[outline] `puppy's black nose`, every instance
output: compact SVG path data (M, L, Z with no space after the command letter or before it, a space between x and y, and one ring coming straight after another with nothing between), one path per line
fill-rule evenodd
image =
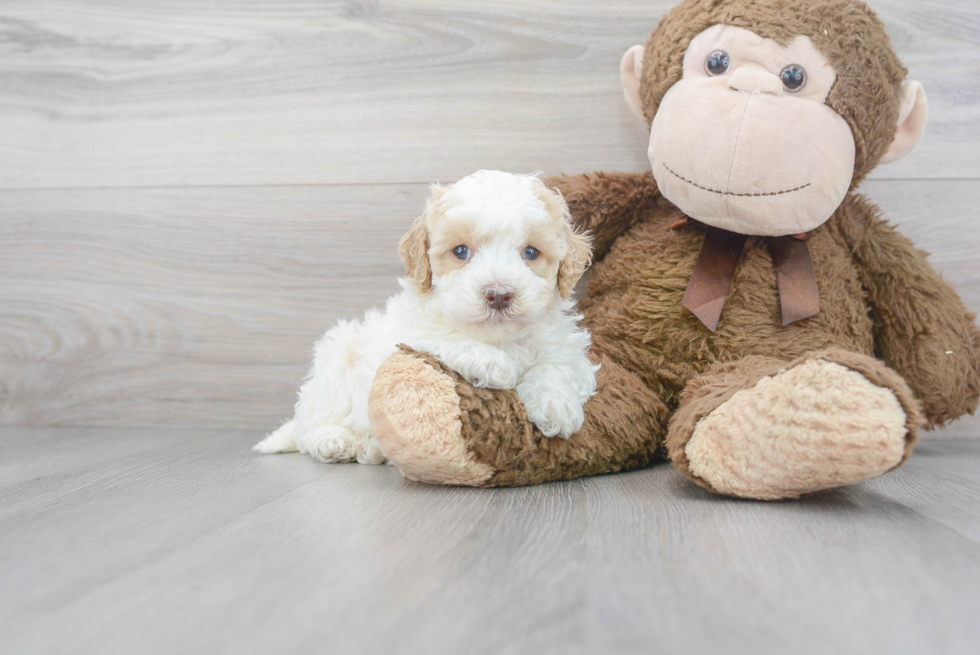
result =
M484 297L488 306L492 309L500 311L508 309L512 304L515 292L512 288L506 287L488 287L483 290Z

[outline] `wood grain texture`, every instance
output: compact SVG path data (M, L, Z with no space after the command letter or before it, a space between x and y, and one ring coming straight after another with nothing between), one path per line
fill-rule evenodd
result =
M312 354L313 340L339 318L357 316L398 290L396 278L404 272L395 252L397 242L424 205L426 188L418 186L271 188L7 192L0 214L0 315L0 392L3 422L26 424L201 424L251 424L268 430L287 414Z
M357 317L398 290L396 278L404 272L396 254L396 243L423 206L427 191L424 185L359 185L351 187L297 187L4 191L0 205L0 333L0 425L177 426L250 427L257 433L272 429L289 416L299 382L309 365L313 341L337 319ZM980 202L980 186L970 181L867 182L864 189L923 248L934 253L932 261L960 291L971 309L980 311L980 226L968 220ZM980 423L971 419L954 424L952 435L977 434Z
M980 632L980 473L980 442L947 440L926 444L905 467L876 481L790 503L738 501L711 496L663 464L632 473L524 488L484 490L432 487L403 480L392 467L317 464L303 455L261 456L250 454L251 431L153 431L0 427L0 628L6 652L85 654L203 652L268 653L648 653L652 652L973 654Z
M644 128L628 113L619 84L618 61L628 46L643 42L673 2L556 0L540 2L435 0L396 1L217 0L150 3L145 0L73 2L4 2L0 14L0 188L401 183L456 179L477 169L592 171L646 169ZM931 126L915 155L873 173L876 179L980 177L980 5L966 0L876 0L872 3L888 26L898 52L930 94Z

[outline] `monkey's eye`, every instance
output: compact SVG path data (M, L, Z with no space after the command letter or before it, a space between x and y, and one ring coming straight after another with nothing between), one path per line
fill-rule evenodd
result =
M528 261L532 261L538 258L540 253L537 249L531 246L527 246L523 252L523 258Z
M806 82L806 72L800 65L793 64L785 67L781 72L780 77L784 86L788 91L793 92L798 91L803 88Z
M468 260L471 255L471 251L469 247L465 245L459 245L453 249L453 253L458 259L463 260Z
M728 71L731 62L728 53L722 50L716 50L709 55L706 61L705 66L706 70L709 75L716 76L722 75Z

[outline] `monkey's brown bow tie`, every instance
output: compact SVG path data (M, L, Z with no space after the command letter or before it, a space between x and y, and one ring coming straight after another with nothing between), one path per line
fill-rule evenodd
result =
M724 229L702 225L686 217L680 217L670 226L673 230L692 223L706 229L705 239L681 305L691 311L710 331L715 332L747 237ZM769 237L768 242L777 279L783 326L813 316L819 312L819 295L814 268L807 243L809 233L791 236Z

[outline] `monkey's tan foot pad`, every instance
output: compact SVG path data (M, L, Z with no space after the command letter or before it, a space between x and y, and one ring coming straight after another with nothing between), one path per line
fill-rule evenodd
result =
M440 370L416 353L406 350L399 350L381 365L375 377L369 401L372 426L386 456L408 479L435 484L471 486L482 486L494 472L488 465L476 461L466 447L462 434L460 399L456 389L456 379Z
M781 499L857 483L880 475L900 465L911 452L920 420L916 404L903 381L877 361L847 352L841 359L853 361L875 378L885 377L892 388L874 383L860 371L829 359L804 359L770 375L762 376L754 385L737 391L695 422L683 449L687 472L697 483L722 494L755 499Z

